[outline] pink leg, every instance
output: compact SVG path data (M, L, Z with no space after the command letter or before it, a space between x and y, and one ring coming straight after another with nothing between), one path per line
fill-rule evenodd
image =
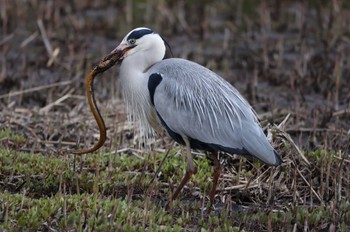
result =
M190 144L187 138L184 138L186 145L187 164L187 167L185 175L177 188L168 201L165 206L166 209L168 209L171 202L175 199L187 182L188 182L192 175L196 173L197 171L193 164L193 161L191 151Z
M211 158L213 159L214 163L213 183L212 186L211 191L209 197L210 201L210 205L207 212L209 213L211 211L212 205L213 205L216 191L217 183L218 185L218 180L220 176L221 170L221 166L219 161L217 157L217 152L213 152L212 154L211 152Z

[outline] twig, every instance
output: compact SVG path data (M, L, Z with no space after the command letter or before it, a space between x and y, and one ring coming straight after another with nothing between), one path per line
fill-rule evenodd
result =
M317 193L312 187L308 181L307 181L298 168L296 168L297 171L303 180L308 186L308 188L309 186L311 190L318 199L321 203L322 201L321 197L317 194Z
M13 33L9 35L4 38L0 41L0 46L4 45L5 44L9 41L14 37L14 34Z
M345 159L345 157L339 157L335 156L334 158L336 158L336 159L341 161L344 162L349 163L350 165L350 160L349 159Z
M250 183L252 183L256 182L258 184L260 180L264 175L265 177L266 172L267 174L271 168L271 167L267 169L263 172L257 177L253 180L248 182L246 189L248 189Z
M292 128L284 130L287 132L338 132L338 133L342 131L343 130L337 129L320 128Z
M172 149L174 145L174 141L172 141L169 148L168 149L164 157L161 162L161 163L158 168L151 181L150 182L151 185L155 179L158 175L160 171L160 170L163 165L165 161L165 160L169 154L171 149Z
M57 141L43 140L39 139L38 142L45 144L55 144L70 145L76 145L78 144L76 142L62 141ZM82 143L80 144L77 145L81 145L80 146L85 145Z
M38 19L37 22L37 24L39 28L44 44L47 52L49 56L50 57L51 57L53 53L53 49L47 35L46 30L41 19Z
M259 184L249 185L248 188L246 184L239 184L241 185L236 185L227 187L222 189L220 189L216 190L220 192L227 191L238 189L248 189L255 188L259 186Z
M72 81L68 80L70 81L65 81L51 84L35 87L23 90L11 92L6 94L0 95L0 99L16 96L29 93L38 91L50 88L52 88L60 86L68 85L72 83Z
M56 101L49 104L39 110L39 113L46 113L54 106L59 104L72 96L72 92L74 92L74 89L71 89L68 94L67 94L56 100Z
M21 48L24 48L25 47L33 40L39 35L37 31L36 31L33 33L28 37L24 40L22 42L20 45Z
M131 152L131 154L138 158L142 160L144 160L144 157L143 157L136 152Z
M123 148L118 150L113 150L109 152L104 153L106 154L114 154L125 153L131 150L129 149L131 148L125 147L127 148Z
M343 115L344 114L350 114L350 109L343 109L345 110L341 110L334 112L333 112L332 116L334 117Z
M276 127L276 130L278 130L279 134L285 138L283 139L285 139L294 147L297 152L305 162L306 164L310 165L310 163L298 146L294 143L293 139L291 138L289 134L280 129L281 128Z
M59 48L55 48L52 54L52 55L47 63L47 66L50 67L53 63L58 55L60 51L60 50Z
M60 51L60 49L58 48L53 49L50 42L43 23L41 19L40 18L37 22L42 38L46 49L49 56L49 61L48 59L47 66L49 67L51 66L58 55Z
M285 127L285 125L289 118L291 114L289 112L284 119L277 127L280 129L284 129Z
M284 130L286 123L288 120L291 114L289 113L288 113L281 123L276 127L280 130ZM268 132L267 137L269 142L271 143L273 140L273 134L271 129L268 129Z

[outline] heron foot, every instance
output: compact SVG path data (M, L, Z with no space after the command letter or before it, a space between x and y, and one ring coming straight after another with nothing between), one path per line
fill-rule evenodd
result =
M186 183L188 182L192 175L197 173L197 168L195 167L193 167L193 170L187 170L184 177L183 178L179 185L175 191L172 195L167 202L165 206L165 209L168 210L171 203L178 195Z

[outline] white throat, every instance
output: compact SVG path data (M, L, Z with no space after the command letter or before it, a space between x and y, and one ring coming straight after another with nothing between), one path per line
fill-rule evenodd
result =
M124 100L127 104L128 116L129 121L135 122L140 131L139 131L142 136L146 140L154 136L154 129L158 130L160 127L154 108L150 101L148 86L148 81L149 77L145 72L153 65L161 61L165 54L165 46L163 41L158 34L151 34L149 35L145 35L140 44L128 52L128 53L121 64L120 69L120 81Z

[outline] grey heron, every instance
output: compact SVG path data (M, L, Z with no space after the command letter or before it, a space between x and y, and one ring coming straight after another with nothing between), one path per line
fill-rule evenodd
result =
M213 182L209 199L212 206L215 195L217 185L221 170L221 166L217 156L220 151L258 159L268 165L277 166L282 163L282 159L268 141L260 125L255 112L243 96L230 84L214 72L198 64L185 59L173 58L164 59L166 50L166 43L159 34L148 28L140 27L129 32L120 43L103 61L114 59L120 64L120 81L124 98L131 114L139 120L146 132L160 131L163 127L176 142L185 146L186 150L187 168L185 174L177 188L170 198L166 206L175 198L191 177L197 171L192 158L191 149L207 151L214 162Z

